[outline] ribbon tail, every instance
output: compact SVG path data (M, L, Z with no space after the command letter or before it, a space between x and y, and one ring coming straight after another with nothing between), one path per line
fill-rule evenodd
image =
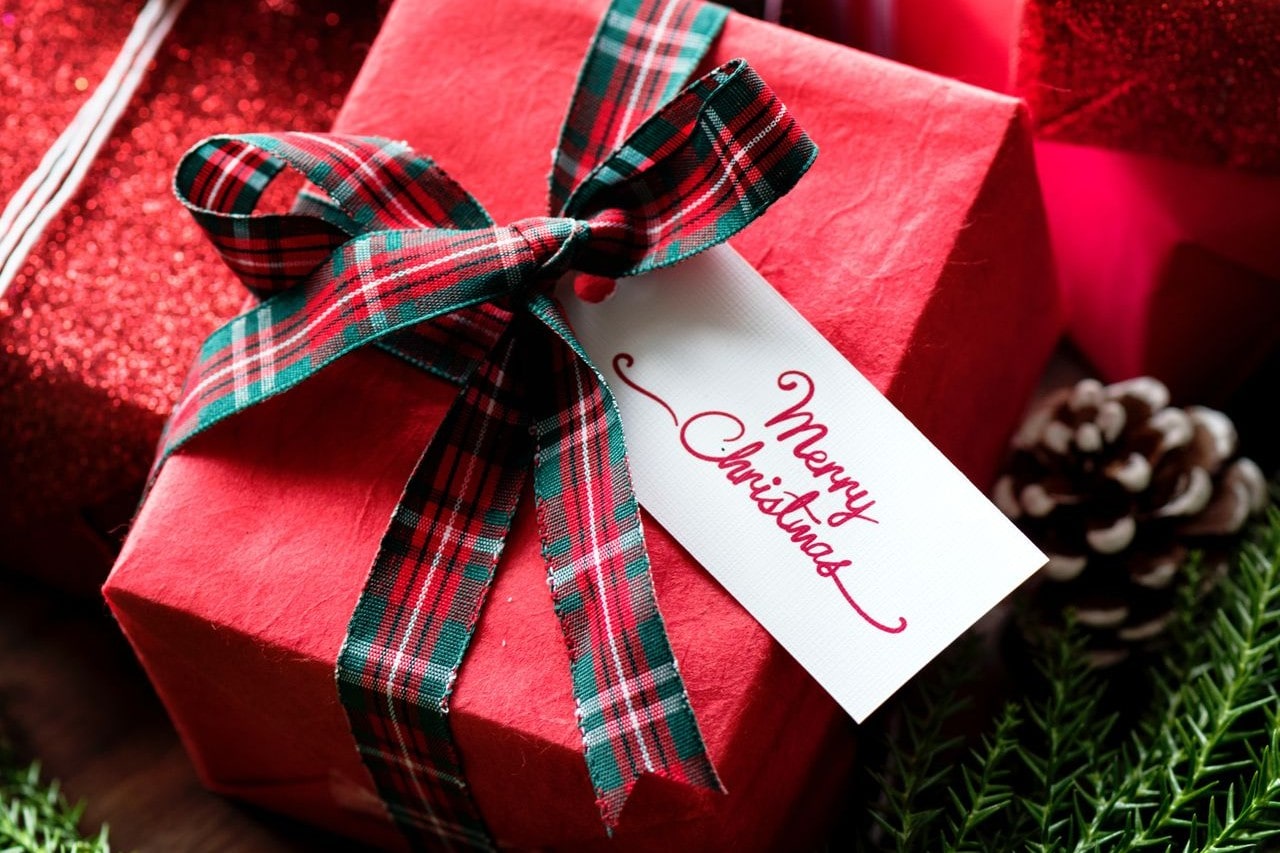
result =
M524 383L516 376L519 322L514 324L465 385L419 462L397 506L351 620L337 666L338 688L358 749L390 813L416 849L494 849L488 831L468 789L448 717L450 695L488 591L526 479L532 445L525 416Z
M619 411L602 375L591 364L567 325L560 306L547 295L532 299L530 309L554 334L542 336L547 345L548 384L536 397L545 408L535 414L534 487L539 528L554 606L569 652L579 727L582 731L587 766L605 826L611 833L638 778L649 773L680 783L724 791L708 754L657 605L638 506L633 492Z

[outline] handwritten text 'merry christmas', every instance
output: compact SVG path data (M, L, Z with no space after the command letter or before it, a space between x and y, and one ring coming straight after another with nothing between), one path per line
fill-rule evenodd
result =
M880 521L870 514L876 503L869 490L849 474L847 468L822 448L829 429L810 409L816 386L809 374L795 369L782 372L775 381L778 388L790 396L789 404L762 423L763 439L749 435L745 422L732 412L706 409L682 420L662 397L638 384L623 371L634 364L634 357L622 352L613 358L614 371L627 385L664 407L677 427L680 446L693 457L716 466L731 485L743 487L758 512L769 518L812 564L818 575L830 579L854 611L870 626L893 635L906 629L907 619L897 616L896 623L881 620L868 613L846 586L839 572L852 566L854 561L840 555L829 541L829 531L854 521L876 525ZM802 463L809 476L808 489L792 491L780 475L760 470L760 458L769 441L789 450L791 455Z

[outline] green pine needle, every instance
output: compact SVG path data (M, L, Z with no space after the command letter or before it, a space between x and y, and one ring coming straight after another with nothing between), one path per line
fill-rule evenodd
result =
M924 701L898 703L898 729L888 748L888 767L878 778L884 787L873 809L879 835L868 840L876 849L966 851L976 850L1091 851L1180 850L1199 853L1253 850L1280 841L1280 578L1280 513L1272 510L1211 597L1201 595L1196 564L1171 630L1173 647L1151 670L1151 698L1145 713L1124 732L1107 703L1107 683L1087 666L1080 637L1069 631L1050 641L1039 664L1044 686L1012 699L965 759L958 759L954 720L964 701L965 682L914 687ZM931 671L956 671L949 661Z
M83 804L70 805L56 782L42 782L39 763L20 765L4 744L0 742L0 853L109 853L108 831L106 825L94 836L82 836L79 826L83 813Z
M879 848L881 835L898 851L929 851L936 826L944 814L946 784L952 769L948 759L960 751L962 740L950 733L955 717L968 708L968 700L960 696L960 686L972 676L972 666L955 665L955 658L972 659L972 646L954 650L944 665L932 666L925 672L931 677L917 679L899 702L904 711L895 718L901 729L888 738L885 771L872 774L880 792L880 799L871 813L874 823L873 837L867 840L872 849Z
M1107 752L1106 741L1115 723L1115 717L1101 711L1106 685L1088 667L1081 638L1070 630L1050 647L1038 666L1047 685L1046 695L1028 703L1027 714L1032 731L1012 747L1029 771L1037 798L1024 797L1021 804L1032 818L1035 833L1027 841L1027 848L1034 851L1057 851L1071 848L1082 835L1078 817L1082 799L1093 785L1091 781L1099 756Z
M1280 514L1272 511L1258 541L1243 547L1234 571L1223 580L1216 610L1201 631L1186 638L1186 666L1177 678L1158 678L1152 705L1162 713L1150 715L1134 732L1133 761L1118 766L1113 781L1116 792L1127 794L1123 803L1114 795L1099 802L1102 807L1124 807L1133 814L1132 828L1113 849L1125 851L1172 843L1195 850L1226 850L1252 847L1280 833L1280 801L1275 776L1277 718L1280 708L1275 686L1280 673ZM1138 754L1138 742L1151 747Z
M1005 708L992 734L983 738L980 749L971 754L971 762L961 766L963 789L949 791L952 809L948 835L944 834L943 849L949 853L980 853L997 848L993 838L981 832L983 824L991 825L993 818L1010 808L1014 798L1014 790L1008 782L1015 756L1016 733L1021 724L1021 712L1017 703L1010 703Z

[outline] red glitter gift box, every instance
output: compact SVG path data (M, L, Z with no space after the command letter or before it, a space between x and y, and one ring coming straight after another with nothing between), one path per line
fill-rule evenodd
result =
M107 599L165 702L204 782L213 789L380 846L401 845L356 750L335 686L334 662L393 505L457 389L376 350L348 355L303 385L210 429L165 463L105 589ZM744 55L822 150L810 174L732 245L976 482L987 483L1061 328L1027 126L1019 103L735 14L712 49L710 65ZM729 794L697 794L642 777L612 841L606 840L585 769L568 668L530 508L523 506L515 523L450 702L450 718L471 794L502 845L562 849L790 849L817 842L837 805L853 751L851 727L834 702L651 517L644 520L657 595L706 743ZM547 161L604 0L421 1L396 4L336 124L340 132L405 139L473 193L499 222L517 220L545 204Z
M850 4L798 0L781 6L797 20L812 21L817 9L829 11L817 33L863 45L909 64L1000 91L1013 89L1029 102L1035 124L1037 159L1071 335L1107 379L1118 379L1142 373L1158 374L1182 399L1221 402L1280 345L1280 239L1280 5L1264 0L1230 0L1223 2L1118 3L1107 0L865 0Z
M1037 154L1073 337L1109 379L1150 372L1166 380L1181 397L1218 401L1280 344L1280 239L1280 6L1269 0L1176 0L1164 3L1116 3L1109 0L1028 0L1023 15L1017 67L1018 92L1031 106L1038 139Z
M1040 139L1160 155L1183 161L1274 172L1280 169L1280 6L1271 0L1171 0L1161 3L1118 3L1113 0L1028 0L1024 8L1017 70L1018 90L1033 109Z
M274 128L325 128L330 124L376 30L379 17L370 4L340 0L300 3L289 0L192 0L180 17L78 192L55 219L0 302L0 538L2 563L87 592L99 584L114 557L113 544L133 510L161 428L202 338L239 308L244 295L173 197L173 166L188 146L214 132ZM125 41L142 0L88 3L71 0L24 0L0 13L0 65L5 132L0 142L0 205L9 199L97 86Z

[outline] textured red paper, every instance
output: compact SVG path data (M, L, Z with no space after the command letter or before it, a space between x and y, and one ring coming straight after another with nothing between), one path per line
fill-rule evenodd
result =
M1280 168L1280 5L1272 0L1167 0L1161 3L1106 0L1027 0L1022 22L1017 69L1017 91L1030 102L1040 138L1161 155L1181 160L1274 172Z
M331 123L378 26L374 4L350 0L298 3L293 0L192 0L179 19L77 193L50 225L0 304L0 541L0 561L87 592L99 586L140 491L165 416L203 337L238 310L244 295L172 194L172 169L184 150L211 133L280 128L323 129ZM0 205L7 201L70 121L115 58L141 5L137 0L24 0L0 13L0 106L7 132L0 137Z
M167 464L125 547L105 593L171 711L204 780L217 789L375 843L394 844L348 734L334 685L333 662L377 543L409 471L452 396L452 389L378 352L347 357L312 382L204 435ZM714 51L714 62L746 55L823 149L811 174L733 245L978 483L985 483L1060 328L1044 224L1026 129L1018 103L735 15ZM694 796L642 779L613 842L605 841L583 765L564 648L551 607L530 514L522 511L457 685L452 717L473 793L493 830L505 844L564 848L778 849L800 845L822 833L853 751L847 723L827 695L649 518L647 528L658 595L709 748L731 794ZM544 210L549 154L603 2L436 0L395 6L338 121L338 130L405 138L460 180L503 222Z

